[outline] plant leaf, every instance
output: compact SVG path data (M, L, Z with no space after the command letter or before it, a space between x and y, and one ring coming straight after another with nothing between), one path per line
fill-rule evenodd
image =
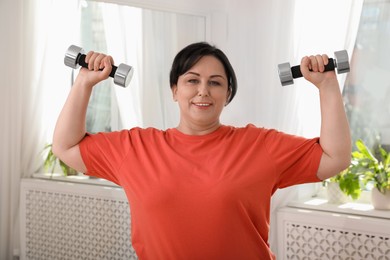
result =
M359 138L356 142L356 145L358 149L364 157L373 161L377 161L377 160L373 155L369 149L367 147L364 142L360 139Z

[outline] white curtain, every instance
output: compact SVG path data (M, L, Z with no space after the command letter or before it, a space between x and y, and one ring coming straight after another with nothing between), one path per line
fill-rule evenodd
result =
M312 54L321 53L325 53L334 58L333 52L345 49L351 58L354 46L358 28L363 0L355 1L351 0L347 1L338 1L336 0L322 1L298 0L295 5L294 30L294 53L292 61L298 65L302 56ZM308 137L317 136L320 131L320 111L318 103L318 93L317 89L310 86L310 83L304 80L296 80L294 86L297 92L296 104L298 108L299 126L298 133ZM338 74L341 90L344 86L345 79L347 74ZM309 125L317 127L305 127ZM315 10L321 10L320 12Z
M33 92L33 95L40 99L41 114L38 121L39 127L43 133L45 142L51 142L52 136L57 118L67 97L71 87L72 75L72 69L64 65L64 60L65 52L71 44L80 45L80 32L79 28L80 20L80 7L78 1L39 0L29 1L24 6L27 12L31 12L31 18L24 21L31 24L30 30L25 30L26 37L24 41L27 56L26 61L30 62L27 68L30 69L30 78L26 78L26 86L38 89Z
M115 92L115 96L118 106L119 112L120 128L129 128L143 125L142 116L140 110L140 95L141 91L140 87L142 83L142 51L143 47L141 39L142 33L142 13L141 9L133 7L102 3L102 7L103 21L106 35L107 53L114 57L115 64L125 63L133 67L134 73L131 82L127 88L112 85Z
M178 42L178 38L185 38L185 34L181 35L177 28L179 22L177 14L144 10L142 13L143 29L143 40L145 48L143 53L144 71L142 95L142 109L145 127L151 126L163 129L178 125L178 113L177 104L173 102L169 84L169 74L170 66L173 60L174 55L179 51Z
M70 41L74 38L73 23L78 21L72 14L72 10L77 9L77 3L60 2L47 0L26 1L2 0L0 4L0 28L2 56L3 61L0 66L0 86L2 94L0 95L1 127L0 188L0 259L11 259L15 249L19 249L19 190L21 178L31 176L40 166L40 152L44 145L45 136L50 132L50 128L54 126L54 122L43 125L45 117L57 118L54 114L58 112L63 100L59 101L56 97L64 98L69 90L70 72L61 75L60 71L64 72L63 60L65 51L69 43L56 41L58 35L67 35ZM55 12L47 11L51 8L64 15L63 17L55 16ZM47 48L49 42L52 48ZM46 71L50 71L50 78ZM64 93L61 97L58 93ZM45 97L42 93L47 93Z

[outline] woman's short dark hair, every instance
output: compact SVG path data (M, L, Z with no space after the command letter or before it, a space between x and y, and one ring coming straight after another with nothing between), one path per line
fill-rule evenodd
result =
M223 64L227 77L228 83L228 87L230 91L230 95L227 103L231 102L235 95L237 90L237 81L236 76L234 70L227 57L221 50L205 42L197 42L189 45L183 49L178 53L174 59L170 73L170 83L171 89L175 84L177 86L178 78L185 73L195 65L202 57L207 56L212 56L216 58Z

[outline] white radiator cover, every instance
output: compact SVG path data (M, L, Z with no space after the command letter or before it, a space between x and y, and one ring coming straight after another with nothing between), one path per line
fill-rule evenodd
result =
M21 185L21 259L53 260L60 259L138 259L131 244L130 233L130 209L124 191L120 188L84 184L50 181L34 179L23 179Z
M278 259L313 259L366 260L390 260L390 219L336 213L317 210L311 210L288 207L278 210L277 214L278 228Z

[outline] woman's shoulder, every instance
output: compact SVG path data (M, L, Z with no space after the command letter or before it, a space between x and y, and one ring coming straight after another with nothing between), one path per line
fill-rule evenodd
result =
M122 129L114 131L109 132L87 133L87 136L89 136L95 139L98 139L103 138L103 139L107 138L111 139L112 138L118 138L122 139L131 138L141 137L139 138L150 136L155 136L164 135L166 131L151 127L144 128L140 127L132 127L134 128L126 129Z
M164 130L153 127L144 127L146 128L139 127L135 127L127 130L122 130L129 135L129 136L134 137L138 136L143 138L158 137L162 136L161 137L165 136L168 130Z

